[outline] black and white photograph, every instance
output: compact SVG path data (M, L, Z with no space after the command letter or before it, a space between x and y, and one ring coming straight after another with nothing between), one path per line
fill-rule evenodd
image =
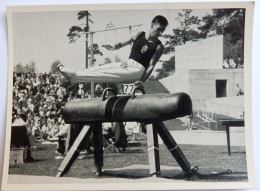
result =
M2 190L115 190L224 189L251 188L255 183L252 141L251 100L251 73L252 23L254 6L253 2L241 2L233 3L224 2L220 3L167 3L72 5L32 6L11 6L7 8L9 70L8 83L8 103Z

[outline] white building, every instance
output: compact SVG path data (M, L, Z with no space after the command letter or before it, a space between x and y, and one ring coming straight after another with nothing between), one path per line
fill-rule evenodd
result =
M203 109L208 111L222 114L228 111L227 115L234 117L238 117L242 115L244 106L243 96L237 96L239 89L244 90L244 73L243 69L223 69L223 36L217 36L195 42L191 42L175 48L175 67L176 69L174 74L159 81L171 92L185 92L189 94L193 101L193 106L194 110L201 110Z

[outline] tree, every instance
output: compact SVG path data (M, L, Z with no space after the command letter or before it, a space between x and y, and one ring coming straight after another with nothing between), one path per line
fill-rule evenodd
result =
M17 73L23 73L23 67L21 63L20 62L15 66L14 71Z
M244 57L243 52L243 43L242 39L237 40L235 43L232 43L232 35L229 33L228 33L224 35L224 55L224 59L225 60L229 67L227 68L234 68L243 67L243 61ZM231 61L234 61L235 64L233 65L230 64Z
M167 40L166 43L166 47L164 51L165 54L175 51L174 47L180 45L184 44L188 41L196 41L200 39L206 38L218 35L223 35L223 60L228 64L229 68L234 68L243 67L244 63L244 37L245 15L245 9L213 9L212 12L204 16L200 19L197 17L192 15L192 10L186 9L181 11L176 19L178 22L179 20L180 27L174 28L173 31L173 35L169 34L164 36ZM230 64L231 62L235 62L235 64ZM160 71L164 73L164 70Z
M28 71L28 72L33 73L35 72L35 62L33 60L30 62L30 65L29 63L27 67Z
M224 39L223 45L224 47L224 60L229 64L232 59L235 63L235 66L229 65L229 68L234 68L243 67L244 63L244 37L245 15L245 9L214 9L210 15L209 14L203 17L202 20L203 24L199 28L204 38L217 35L223 35Z
M175 58L174 56L172 57L167 61L164 61L162 65L162 68L161 69L157 69L156 72L158 72L158 74L156 78L159 79L165 78L166 77L172 74L175 70Z
M88 45L89 27L89 23L92 23L93 25L93 22L89 17L92 15L88 12L90 11L81 11L79 12L78 13L78 20L84 19L85 17L86 21L86 22L83 26L79 25L73 26L69 29L69 33L67 35L69 39L69 42L72 43L76 42L76 40L82 37L82 33L83 34L85 35L86 43L86 68L88 68L88 59L90 53L92 53L88 50L90 50L90 47ZM93 44L93 55L99 54L102 55L102 53L99 49L99 48L98 44ZM93 61L94 62L96 59L93 60ZM93 62L92 64L94 64Z
M92 63L93 65L96 61L95 55L100 55L101 56L104 54L100 51L99 46L99 45L95 43L94 42L92 49L93 47L93 61L92 59L93 63ZM91 48L92 47L89 47L89 51Z
M104 65L112 62L110 58L109 57L105 57L104 60L104 61L102 65Z
M189 9L183 9L181 13L178 13L178 17L175 19L180 22L180 27L176 29L173 29L174 35L178 37L181 42L181 44L185 44L188 41L192 40L196 40L201 37L199 32L195 30L200 21L198 17L191 14L193 10Z
M164 35L164 38L166 38L166 42L164 51L164 55L175 51L174 47L180 45L184 44L188 41L196 41L201 38L203 37L199 29L197 28L200 23L200 19L196 16L192 15L192 10L190 9L183 9L179 14L178 12L178 16L176 19L179 23L179 27L174 28L172 29L173 33L174 34L168 34ZM175 68L175 56L172 56L169 61L165 61L162 65L162 69L157 69L156 71L160 74L156 77L159 79L169 76L170 74L174 72Z
M158 68L160 69L156 69L156 71L158 74L156 77L156 79L160 79L164 78L168 76L164 71L162 68Z
M19 62L14 68L14 71L18 73L34 73L35 71L35 62L32 60L29 64L23 65Z

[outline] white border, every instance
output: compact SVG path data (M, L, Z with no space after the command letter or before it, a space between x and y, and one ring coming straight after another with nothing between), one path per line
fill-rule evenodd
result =
M236 183L223 183L215 182L217 183L193 182L187 182L189 186L183 186L183 183L160 183L160 185L156 184L149 183L149 186L147 188L147 183L143 184L139 183L130 188L135 190L144 189L160 190L167 189L203 189L212 188L216 189L221 188L227 188L231 189L240 188L246 188L251 187L255 185L254 166L252 154L253 154L252 145L252 128L248 128L249 131L246 131L247 159L247 164L249 169L248 174L250 182L246 183L234 182ZM69 184L69 185L61 184L63 185L55 185L55 189L52 184L52 186L46 188L46 185L20 185L22 184L17 185L13 184L7 186L7 180L6 176L3 176L3 185L5 189L11 190L15 189L24 190L35 190L41 188L49 190L61 190L59 189L68 190L82 190L86 189L86 185L77 184L77 186ZM245 63L252 63L251 55L252 53L252 40L251 42L252 34L252 20L253 14L252 7L253 3L238 3L240 4L244 4L244 6L252 11L247 11L246 20L249 21L248 25L246 26L245 51ZM85 5L71 5L67 6L60 6L56 7L50 6L43 6L39 7L33 6L25 8L21 8L27 11L43 11L47 9L52 11L56 11L61 9L61 8L69 11L78 9L83 9ZM94 189L103 189L105 188L109 190L119 189L120 190L129 190L130 187L123 184L118 183L114 184L101 184L88 184L87 189L93 190ZM248 103L252 97L251 90L251 79L252 73L250 64L245 66L245 81L246 87L245 91L246 93L245 98ZM6 175L8 171L9 151L8 147L10 142L10 134L7 130L6 135L7 144L5 156L4 174ZM198 8L223 8L223 4L211 6L211 3L197 3L192 6L193 9ZM246 108L246 127L252 127L252 121L251 123L252 114L252 109L250 103ZM155 5L157 9L158 8L169 8L170 4L166 3L167 4L154 4L147 6L147 4L140 5L140 8L154 8ZM130 5L120 5L116 7L113 5L107 5L102 7L105 9L121 9L123 8L128 9ZM192 4L187 4L179 3L174 5L174 8L186 8ZM9 128L11 124L11 119L9 111L6 123ZM12 38L9 38L9 51L11 56L12 45ZM235 4L233 0L232 3L225 4L225 7L233 7L238 4ZM14 7L9 9L12 11L22 11L20 7ZM87 5L88 9L91 10L96 9L96 5ZM12 76L12 69L11 64L9 64L9 76ZM8 96L8 102L10 106L11 101L11 97ZM9 57L9 63L13 63L12 62L12 56ZM10 79L8 84L12 84L12 79ZM10 88L8 95L12 95ZM131 5L131 9L133 6L137 9L136 5ZM189 0L184 2L190 2ZM199 2L205 2L204 0Z

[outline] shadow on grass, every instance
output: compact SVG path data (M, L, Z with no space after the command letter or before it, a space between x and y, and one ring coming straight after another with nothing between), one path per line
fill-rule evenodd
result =
M117 170L119 169L113 170L105 170L102 174L107 177L120 178L129 178L133 179L146 178L151 177L150 172L149 174L149 169L140 169L134 168L136 169L123 169ZM178 177L176 176L182 173L182 171L180 170L163 170L161 176L160 174L160 178L169 178Z
M18 165L10 165L9 168L12 169L16 168L20 168L20 166Z
M28 163L33 163L37 162L48 161L45 159L33 159L33 161Z
M244 154L245 156L246 152L244 151L232 151L231 154L231 156L235 154ZM220 154L227 154L228 156L228 152L220 152Z
M10 165L9 168L25 168L21 165L26 165L35 163L39 162L46 161L46 159L33 159L32 161L23 163L21 164Z
M38 148L31 149L31 151L45 151L49 148L41 147L36 147Z
M114 152L106 152L105 151L104 156L116 156L117 157L129 154L131 154L138 153L136 154L141 153L145 153L145 150L139 149L132 149L130 150L122 151L118 153Z
M206 174L208 175L204 174L199 176L195 175L194 176L189 178L190 177L181 176L181 178L178 174L178 176L162 176L163 178L170 179L182 180L197 181L221 181L225 182L234 181L247 181L248 179L249 178L245 175L238 176L230 175L222 175Z
M218 172L214 170L215 171L211 171L207 169L201 169L203 170L198 170L198 171L194 173L194 175L190 177L186 177L182 171L179 175L171 177L165 177L165 178L184 179L190 180L193 181L225 181L223 182L232 181L246 181L248 180L247 173L248 172L240 171L233 172L228 169L228 170L219 169Z
M121 172L123 173L119 172L121 173L116 173L113 171L105 171L102 173L102 177L105 176L108 178L117 178L136 179L150 177L147 175L137 175L129 174L129 171L128 173L124 172L126 173Z
M228 175L224 175L220 177L205 177L205 179L200 179L200 181L237 181L247 181L248 177L247 178L246 158L244 152L244 147L239 147L232 149L231 157L229 157L225 146L214 146L180 145L184 153L188 153L186 158L192 158L191 164L194 166L194 164L201 166L205 166L205 168L200 168L199 172L204 173L217 172L221 171L225 166L235 171ZM104 153L104 163L106 168L105 171L104 178L115 177L129 178L130 179L146 178L150 177L148 162L148 157L146 148L138 146L139 147L127 147L125 152L119 153ZM34 174L50 176L55 176L57 170L60 165L62 160L55 160L55 155L56 145L40 145L32 153L33 158L37 159L36 162L33 162L28 165L22 165L16 168L10 167L9 174L27 174L29 175ZM95 169L94 157L93 154L88 154L87 157L82 160L76 160L69 172L69 175L81 178L95 178L90 169ZM179 167L168 150L165 145L160 145L160 157L161 165L175 165L177 168L161 168L161 177L176 180L176 176L183 172ZM211 171L213 167L215 171ZM136 164L140 166L133 166Z
M144 153L146 152L142 149L130 149L132 150L127 150L121 153Z
M175 180L179 180L200 181L221 181L225 182L232 181L247 181L248 177L246 172L241 171L234 172L230 174L219 174L214 172L214 173L207 171L203 170L205 171L198 172L198 175L194 174L194 176L190 177L185 176L183 172L180 170L175 169L173 170L162 170L160 175L159 178L162 178ZM146 178L151 177L148 169L122 169L118 170L105 170L102 177L104 176L107 178L111 177L116 178L122 178L133 179Z

